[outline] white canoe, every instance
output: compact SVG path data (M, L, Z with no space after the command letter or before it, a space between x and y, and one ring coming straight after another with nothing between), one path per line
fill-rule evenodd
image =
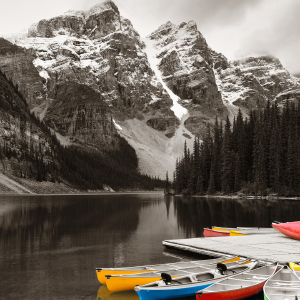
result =
M275 273L277 269L277 265L273 264L268 264L270 265L263 266L246 271L241 274L232 275L229 278L223 279L219 281L213 285L203 290L196 293L196 300L224 300L231 299L238 300L247 298L255 295L261 292L266 281Z
M296 300L300 299L300 280L292 270L286 266L283 267L267 281L264 287L264 300Z
M229 267L224 273L219 272L219 270L211 270L204 272L183 276L170 281L165 283L162 280L152 283L141 286L136 286L135 289L141 300L159 300L179 298L182 297L195 296L195 292L196 292L214 284L221 279L227 277L232 276L232 274L244 272L256 266L257 262L250 262L249 264L243 265L237 265Z

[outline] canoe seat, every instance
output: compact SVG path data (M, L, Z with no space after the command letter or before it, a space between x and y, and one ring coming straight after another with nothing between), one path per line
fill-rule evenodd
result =
M176 279L172 280L176 283L190 283L193 281L188 277L183 277L185 278Z
M214 275L210 273L206 273L204 274L200 274L195 276L197 280L203 281L205 280L209 280L214 278Z

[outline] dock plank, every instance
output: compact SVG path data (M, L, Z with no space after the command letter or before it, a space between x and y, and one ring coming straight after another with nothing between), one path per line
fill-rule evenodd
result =
M162 244L168 247L175 248L187 251L215 256L230 255L238 255L254 259L280 263L285 265L291 261L296 262L300 262L300 241L292 239L276 232L271 234L259 234L243 236L216 237L204 238L196 238L172 240L164 240Z

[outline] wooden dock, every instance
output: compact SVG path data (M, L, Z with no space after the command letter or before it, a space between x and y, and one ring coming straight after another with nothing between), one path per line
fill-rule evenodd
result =
M241 236L216 237L202 238L196 238L172 240L166 240L162 242L164 246L178 249L212 256L216 257L224 255L230 255L241 256L264 261L277 262L281 264L286 264L290 262L300 262L300 240L296 240L292 239L274 231L274 233L266 234L257 234Z

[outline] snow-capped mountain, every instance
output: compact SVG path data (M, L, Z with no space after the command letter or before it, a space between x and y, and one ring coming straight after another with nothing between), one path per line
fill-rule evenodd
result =
M267 101L277 100L279 104L287 100L299 99L299 78L292 75L285 69L277 58L265 55L245 58L229 62L225 56L212 50L207 44L204 38L197 28L195 22L191 21L177 25L167 22L147 37L156 46L156 55L159 60L159 68L163 74L162 78L173 92L181 97L183 106L187 107L190 115L185 124L187 128L200 137L206 129L208 123L212 121L211 116L223 118L227 113L232 121L240 108L246 117L250 109L259 109L265 107Z
M31 26L27 38L14 39L17 45L12 44L4 39L0 45L0 68L18 87L27 100L31 109L53 129L57 132L64 142L74 142L94 146L101 150L113 146L115 126L136 149L140 161L141 171L148 174L164 177L166 170L172 171L176 157L170 154L169 138L174 135L179 122L171 109L172 101L150 67L146 54L143 50L145 46L130 21L120 16L118 9L112 1L105 1L84 12L72 11L49 20L43 20Z
M129 20L121 16L117 6L111 1L105 1L86 11L69 11L63 15L46 20L42 20L30 27L27 35L15 35L8 40L0 39L0 68L26 98L30 109L55 131L64 144L76 143L93 147L101 150L114 149L116 141L114 137L117 131L134 147L139 159L139 167L142 173L163 177L168 170L171 175L175 167L176 158L182 154L184 141L191 147L195 135L202 138L207 131L208 125L214 122L216 116L223 120L229 114L232 120L240 107L247 116L249 109L264 107L267 100L272 101L276 99L281 103L287 100L299 99L299 78L292 76L285 70L277 59L269 56L251 57L229 62L225 56L211 49L193 21L185 22L178 25L167 22L149 35L146 39L142 39Z
M288 99L288 95L294 94L299 88L299 79L292 75L285 69L277 58L264 55L265 56L249 57L229 62L227 68L215 68L215 74L217 83L223 99L230 111L232 116L234 116L239 108L243 111L245 115L252 109L263 108L268 100L271 101L277 100L279 104L284 100ZM289 100L293 100L291 96Z
M222 118L227 114L227 110L222 101L222 98L217 86L213 69L214 62L224 66L228 65L226 59L211 50L208 46L206 41L202 35L198 30L195 22L191 21L187 23L184 22L179 25L175 25L170 22L162 25L155 31L146 38L152 42L156 50L156 56L158 60L158 66L163 79L171 90L181 98L181 103L189 110L189 116L185 122L185 126L194 134L201 137L206 130L206 123L216 116Z

